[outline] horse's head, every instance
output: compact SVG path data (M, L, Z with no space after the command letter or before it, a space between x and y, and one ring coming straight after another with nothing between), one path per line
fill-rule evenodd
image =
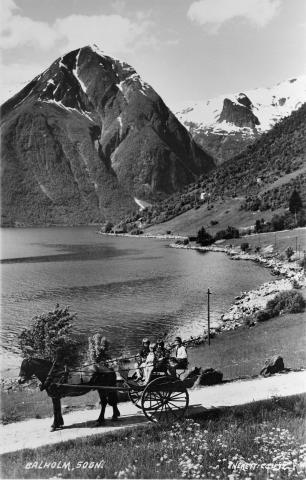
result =
M27 358L22 361L22 362L19 374L18 383L21 384L22 384L29 380L32 376L34 372L33 373L33 368L32 364L31 359Z

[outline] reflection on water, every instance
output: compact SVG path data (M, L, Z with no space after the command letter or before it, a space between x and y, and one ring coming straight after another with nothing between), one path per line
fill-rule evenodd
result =
M94 227L71 228L2 229L2 327L1 340L4 348L17 352L17 335L33 316L53 309L56 303L71 306L71 310L77 312L77 331L86 335L100 331L110 338L115 353L136 350L143 336L156 337L180 331L183 337L200 334L207 326L206 289L211 288L211 312L212 324L216 323L237 294L257 286L270 278L269 272L250 262L234 262L224 255L217 253L203 253L168 248L166 241L148 239L104 237L96 234Z

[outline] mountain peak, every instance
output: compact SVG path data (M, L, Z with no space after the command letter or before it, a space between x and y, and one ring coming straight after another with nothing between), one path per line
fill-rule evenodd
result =
M218 122L226 122L240 128L247 128L254 129L256 125L259 125L259 121L252 111L252 103L247 96L243 94L239 94L236 102L231 100L227 98L224 99L223 106Z
M237 154L258 138L263 133L267 132L278 122L299 108L306 100L306 75L284 81L270 87L247 90L243 92L224 95L208 100L201 101L191 104L185 104L175 110L177 117L188 129L198 143L221 162L228 159Z
M2 195L3 214L8 224L25 221L36 223L52 222L61 223L69 221L77 222L103 221L107 219L118 220L138 207L134 199L149 200L172 193L214 167L214 159L195 144L190 135L170 111L153 88L142 80L133 67L124 62L104 54L99 47L90 45L72 51L55 60L51 66L2 106L3 162L4 167ZM13 208L9 198L13 198Z

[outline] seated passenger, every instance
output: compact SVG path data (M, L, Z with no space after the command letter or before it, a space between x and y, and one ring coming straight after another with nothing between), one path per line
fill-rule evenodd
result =
M157 346L155 352L155 369L158 371L164 371L166 372L168 364L169 355L169 351L165 348L164 343L164 341L160 340L158 341L157 342Z
M145 383L149 382L150 376L155 366L156 359L155 357L155 353L156 345L154 344L150 344L149 351L149 352L145 361L140 365L143 369L143 375Z
M179 369L186 369L188 365L188 361L187 352L185 347L182 342L182 340L180 337L176 337L174 343L174 356L170 357L169 368L170 373L175 376L176 374L176 370Z
M148 338L144 338L142 341L142 347L139 353L142 362L146 360L147 356L148 355L150 350L149 345L150 347L150 342Z
M150 350L149 345L150 347L150 342L148 338L144 338L142 341L142 346L140 351L136 358L135 370L135 374L136 380L141 379L142 379L143 375L143 365L146 360Z

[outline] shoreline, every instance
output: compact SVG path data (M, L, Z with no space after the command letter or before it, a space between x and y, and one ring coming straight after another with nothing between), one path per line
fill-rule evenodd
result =
M293 283L299 284L299 288L306 287L306 278L302 267L299 267L296 262L285 262L275 257L268 258L262 255L246 253L238 250L232 247L212 246L202 246L175 244L170 244L168 247L188 250L192 250L223 253L229 256L233 260L240 260L251 261L271 270L272 275L280 276L281 278L270 282L266 282L255 289L242 292L234 298L236 299L225 313L221 315L220 320L221 324L219 328L212 328L211 331L215 334L236 329L243 326L245 318L266 307L267 302L280 292L294 289ZM202 343L207 339L202 336ZM198 340L198 345L201 336L193 340Z
M99 231L96 231L98 235L114 237L123 237L143 239L147 239L166 240L181 240L188 239L188 236L160 234L161 235L155 234L155 235L145 234L141 234L119 233L107 233Z

